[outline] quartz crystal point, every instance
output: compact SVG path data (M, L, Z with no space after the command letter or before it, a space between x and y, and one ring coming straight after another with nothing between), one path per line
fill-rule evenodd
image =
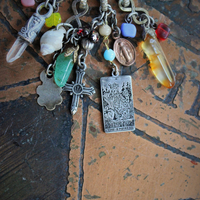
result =
M175 84L175 77L173 72L161 47L155 35L154 30L150 31L152 32L147 32L144 42L142 42L141 46L143 50L147 56L150 61L150 66L153 73L159 82L164 86L168 88L172 88Z
M19 36L18 37L17 39L8 53L6 57L6 61L9 63L13 62L14 61L20 57L23 53L29 44L30 43L24 40L24 39Z
M25 26L21 28L21 29L18 33L19 36L9 51L6 58L7 62L12 62L14 61L21 56L24 51L29 44L33 43L33 42L42 28L45 22L45 19L49 17L50 17L53 12L53 6L50 6L52 5L48 3L48 10L46 14L42 15L39 14L40 10L45 7L45 2L42 3L37 6L36 11L37 12L33 14L27 22Z
M65 58L65 53L61 53L63 54L60 54L56 60L56 64L55 68L54 77L55 83L60 87L66 86L65 85L66 83L72 70L74 64L73 57L74 53L73 53L70 55L66 57Z

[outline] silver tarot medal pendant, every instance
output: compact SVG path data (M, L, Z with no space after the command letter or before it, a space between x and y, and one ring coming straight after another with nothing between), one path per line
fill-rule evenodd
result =
M101 89L102 109L103 115L104 131L107 133L131 131L135 130L134 109L133 104L132 81L131 76L127 75L123 75L119 76L112 75L111 77L103 77L100 79Z

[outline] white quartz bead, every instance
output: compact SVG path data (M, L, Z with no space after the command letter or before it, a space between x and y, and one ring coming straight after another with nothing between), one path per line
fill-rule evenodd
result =
M105 25L100 26L99 31L100 35L105 36L109 36L111 33L111 27L109 25L103 24Z

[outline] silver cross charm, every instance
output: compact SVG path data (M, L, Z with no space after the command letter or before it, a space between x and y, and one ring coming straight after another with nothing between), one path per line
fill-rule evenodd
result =
M80 96L82 98L84 94L89 95L91 95L95 93L95 91L93 87L85 87L85 84L82 83L83 77L85 75L85 71L82 69L77 69L76 72L76 81L71 84L66 83L66 84L63 88L64 91L69 91L71 96L72 95L73 95L71 107L71 114L74 115L77 111L79 100Z

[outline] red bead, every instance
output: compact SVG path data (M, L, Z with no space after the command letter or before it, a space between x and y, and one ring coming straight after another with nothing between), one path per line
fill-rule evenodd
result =
M83 35L83 29L80 28L77 33L79 35Z
M165 24L164 23L160 23L157 27L156 32L155 30L158 39L161 40L166 40L170 32L170 28Z

